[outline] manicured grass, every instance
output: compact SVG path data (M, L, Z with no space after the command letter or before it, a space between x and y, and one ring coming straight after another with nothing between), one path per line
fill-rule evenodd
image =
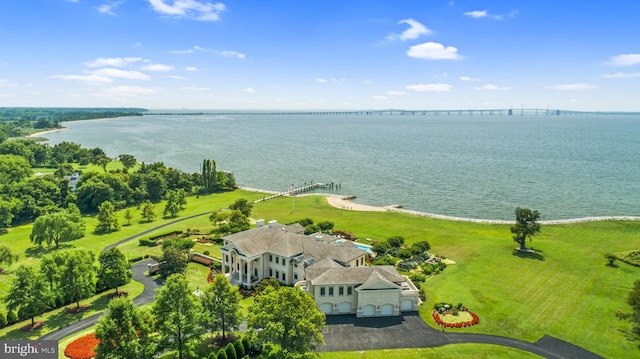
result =
M485 344L456 344L433 348L397 349L382 350L362 351L340 352L324 352L320 353L320 358L353 359L393 359L434 358L450 359L467 358L473 359L496 358L509 358L514 359L523 358L541 358L540 356L527 352L516 349L493 345Z

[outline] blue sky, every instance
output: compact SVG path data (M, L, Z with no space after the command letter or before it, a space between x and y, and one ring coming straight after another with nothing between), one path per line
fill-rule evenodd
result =
M0 3L0 106L57 106L61 107L132 106L153 109L389 109L434 109L547 108L555 109L640 111L640 0L607 1L541 0L514 1L324 0L241 1L171 0L5 0Z

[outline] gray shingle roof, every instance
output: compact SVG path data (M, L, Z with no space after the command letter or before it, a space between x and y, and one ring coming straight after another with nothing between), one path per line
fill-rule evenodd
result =
M404 279L393 266L375 266L371 267L334 267L330 268L324 267L319 267L315 268L311 267L307 268L306 277L313 285L323 285L346 284L354 285L369 284L380 279L392 283L399 283L404 281Z

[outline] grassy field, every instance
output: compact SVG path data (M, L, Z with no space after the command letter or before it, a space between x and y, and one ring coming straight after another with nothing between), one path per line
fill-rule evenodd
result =
M607 267L603 255L608 252L616 253L640 249L640 222L630 221L591 222L567 225L544 225L540 234L529 244L539 251L536 256L524 257L513 254L516 244L512 241L509 226L448 221L392 212L358 212L331 208L323 196L296 197L294 212L289 198L272 199L255 205L252 217L288 223L307 217L317 222L328 220L335 223L335 229L353 232L360 238L383 239L396 235L402 236L410 243L425 239L432 244L432 251L456 262L439 275L431 277L422 285L429 296L420 313L428 325L435 326L429 314L434 303L444 301L456 304L461 302L481 317L480 325L458 331L499 335L534 341L547 334L583 347L605 357L629 357L638 354L637 345L624 337L630 325L615 318L614 313L619 310L628 310L625 299L635 280L640 278L640 268L618 262L618 267ZM321 357L362 358L390 357L399 358L420 356L457 357L532 357L527 353L485 345L449 345L441 348L341 353L323 353ZM134 210L136 216L130 225L113 234L98 236L91 233L96 221L87 217L87 236L66 245L89 248L97 252L106 245L168 221L159 218L150 223L140 222L139 214ZM258 193L237 191L217 195L189 198L187 208L179 217L225 208L237 198L257 199L264 196ZM34 249L28 239L30 225L11 229L9 234L0 236L0 243L7 243L21 255L22 262L35 264L45 250ZM198 229L204 232L211 228L206 215L158 230L156 234L176 229ZM206 284L206 268L191 264L189 270L193 276L194 287ZM11 275L10 271L0 275L0 295L5 295ZM141 250L135 241L121 247L131 255ZM164 206L158 205L155 212L160 213Z
M356 351L348 352L327 352L320 353L320 358L327 359L402 359L427 358L452 359L458 359L460 358L471 359L508 358L515 359L526 359L541 358L540 356L519 350L505 347L485 344L458 344L456 345L448 345L436 348L401 349L389 350Z

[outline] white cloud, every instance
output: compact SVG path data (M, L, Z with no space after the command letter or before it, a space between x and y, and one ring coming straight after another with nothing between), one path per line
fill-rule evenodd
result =
M17 87L18 85L19 84L15 83L9 81L5 79L0 79L0 87L8 88L9 87Z
M221 51L220 54L225 57L235 57L240 59L244 59L246 55L235 51L225 50L223 51Z
M192 0L148 0L154 10L159 13L165 15L174 16L180 18L184 17L202 21L216 21L220 19L219 14L225 10L225 5L222 3L212 3L204 1Z
M168 75L165 77L177 80L189 80L190 78L182 76L176 75Z
M327 81L326 79L322 78L316 78L315 81L319 83L326 83Z
M388 94L393 95L408 95L408 93L404 91L401 91L394 90L390 91L387 91Z
M511 88L509 87L501 87L491 84L486 84L486 85L475 87L474 86L474 90L482 90L495 91L508 90Z
M473 11L465 12L464 15L474 18L482 18L486 17L491 18L498 20L504 20L505 18L506 17L511 18L515 17L518 13L518 11L514 10L509 13L505 15L495 15L491 14L486 10L475 10L477 11Z
M464 58L457 53L457 48L450 46L446 47L442 44L434 42L427 42L417 45L411 46L407 53L409 57L424 59L432 59L436 60L447 59L460 59Z
M186 65L185 70L191 72L195 72L199 71L197 67L193 66L187 66Z
M404 88L418 92L449 92L452 90L452 86L448 84L440 83L433 84L416 84L408 85Z
M254 90L256 89L254 89L250 87L247 88L243 90L246 92L253 93L257 92Z
M400 34L392 33L385 38L388 40L404 40L415 39L422 35L430 34L432 31L423 25L419 22L415 20L410 18L411 19L405 19L398 22L398 24L408 24L410 27L406 30Z
M183 91L209 91L212 89L205 87L196 87L193 86L189 87L184 87L180 89Z
M151 71L170 71L174 69L174 66L170 65L158 64L150 64L145 66L141 67L142 70Z
M611 74L603 74L602 77L607 78L629 78L640 77L640 72L633 73L629 73L618 72Z
M189 54L195 52L191 49L187 49L189 50L171 50L170 53L175 54Z
M150 78L148 75L138 71L128 71L112 68L104 68L89 72L89 73L94 75L112 78L121 78L137 80L147 80Z
M78 81L85 82L89 84L101 84L110 83L114 81L108 77L91 74L89 75L55 75L50 77L52 78L65 80L72 81Z
M334 83L342 83L346 82L346 79L345 78L335 79L337 78L332 78L331 82L332 81Z
M609 63L610 65L619 66L630 66L640 64L640 54L624 54L622 55L614 56L610 58L610 62Z
M152 94L156 92L156 90L152 88L143 87L135 86L118 86L116 87L104 88L105 92L112 95L125 96L136 96L141 95Z
M114 16L116 15L114 12L115 8L116 8L123 2L117 1L111 1L104 4L97 6L96 8L100 13Z
M548 86L545 88L556 90L566 91L579 90L585 90L597 88L597 86L592 84L584 83L575 83L573 84L562 84L558 85Z
M474 78L467 76L462 76L458 78L462 81L479 81L479 79L478 78Z
M375 95L377 96L373 96L374 99L381 100L385 100L389 99L385 96Z
M480 10L482 11L477 10L475 11L465 12L464 14L467 16L475 18L480 18L488 16L488 12L485 10Z
M124 67L128 65L142 60L142 58L136 57L126 57L124 58L118 57L116 58L99 58L89 63L85 63L85 66L90 67L100 67L107 66Z

